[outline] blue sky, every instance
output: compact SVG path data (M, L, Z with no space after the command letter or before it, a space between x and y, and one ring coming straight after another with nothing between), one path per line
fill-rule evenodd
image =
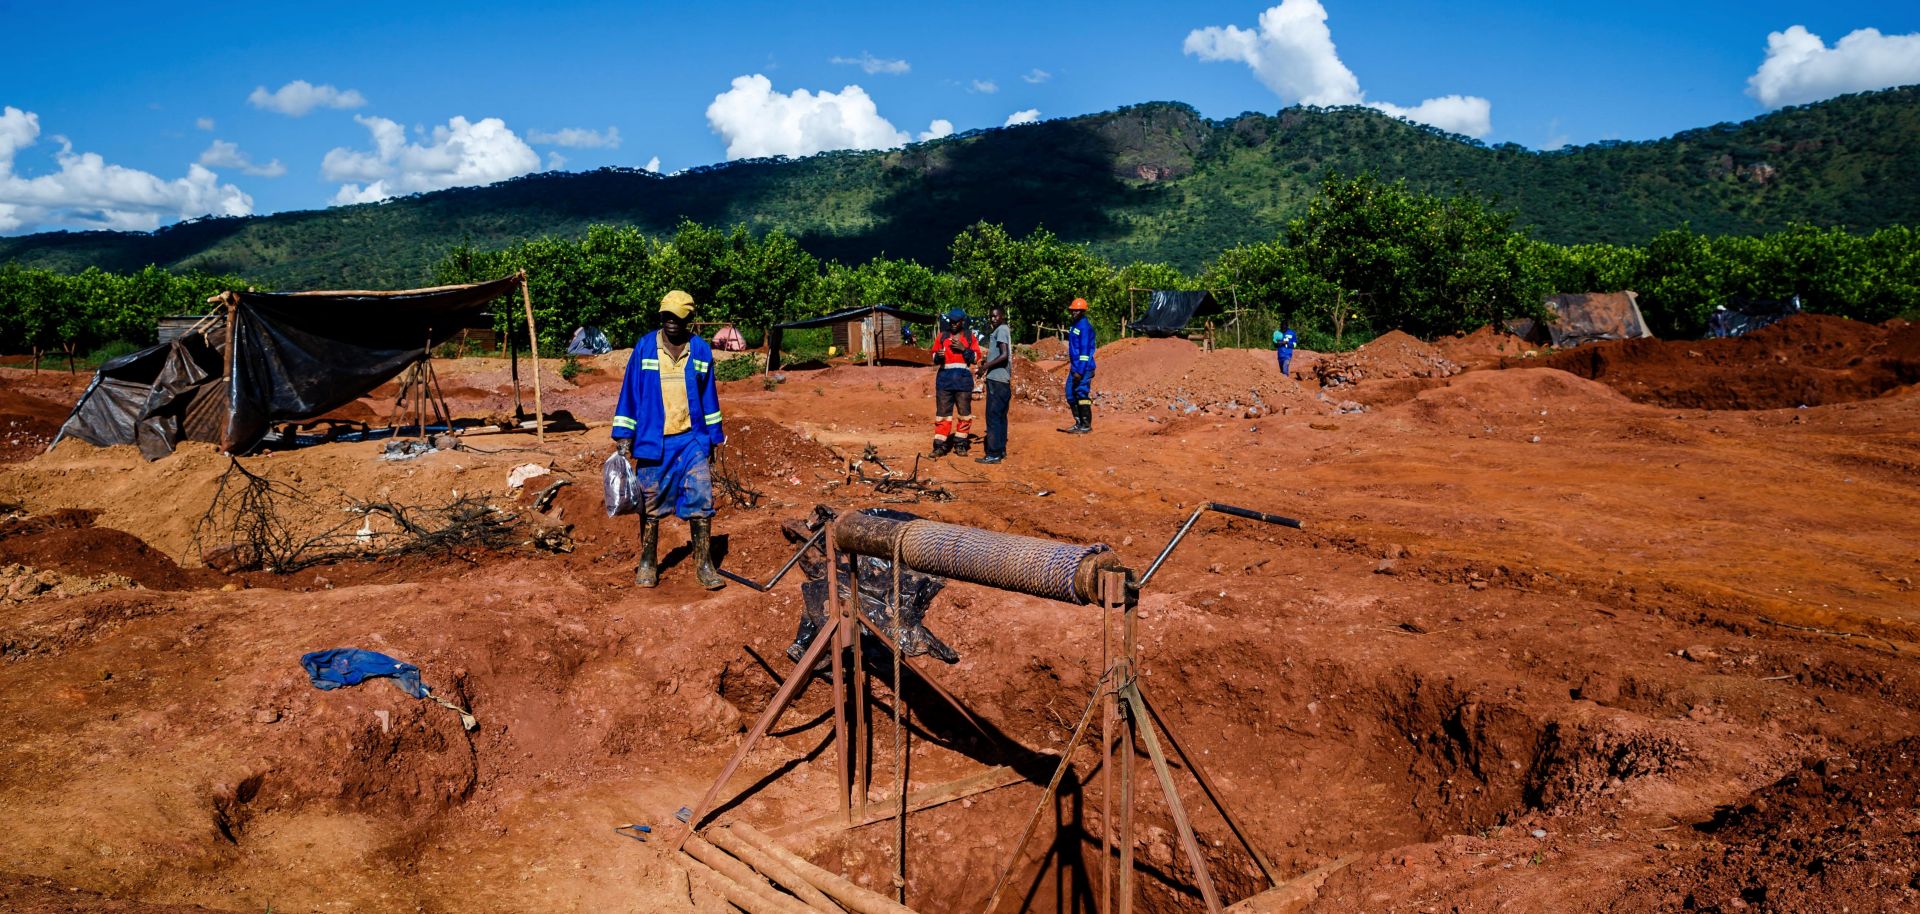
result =
M1155 99L1187 102L1214 118L1301 102L1373 104L1486 140L1541 147L1661 136L1846 91L1920 82L1920 3L1620 2L1605 4L1347 2L1343 0L1091 4L979 3L716 4L415 2L299 4L70 4L0 0L0 19L14 38L0 66L0 233L87 227L148 228L204 212L255 213L312 208L547 170L615 165L673 170L744 156L851 146L875 147L1030 118L1067 117Z

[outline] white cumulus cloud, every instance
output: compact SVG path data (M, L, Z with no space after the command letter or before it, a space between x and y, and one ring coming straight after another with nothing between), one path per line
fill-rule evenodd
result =
M1843 37L1829 49L1822 38L1797 24L1781 32L1769 33L1765 59L1748 81L1748 93L1769 108L1806 103L1849 93L1920 83L1920 33L1887 36L1872 28L1858 29Z
M196 119L195 124L197 129L204 131L211 131L215 129L215 122L213 118L209 117L201 117Z
M945 137L951 135L955 129L953 123L946 119L934 119L930 124L928 129L917 134L917 139L922 142Z
M1041 113L1036 109L1025 109L1009 115L1003 126L1013 126L1037 122Z
M1025 82L1032 84L1039 84L1044 83L1051 79L1052 75L1050 72L1039 68L1034 68L1021 77Z
M9 105L0 111L0 232L31 230L44 226L69 226L125 230L153 230L165 221L207 215L249 215L252 210L252 198L231 184L221 184L216 173L198 164L189 164L186 176L169 181L144 171L106 163L98 153L76 153L69 142L57 136L60 148L54 155L59 171L27 178L14 172L19 151L35 144L40 134L38 115Z
M328 181L344 181L332 201L336 205L372 202L404 194L491 183L532 172L541 167L540 156L499 118L485 118L476 122L457 116L423 136L424 142L408 142L403 126L384 117L355 115L355 120L370 131L375 146L371 151L336 147L323 157L322 174Z
M910 63L903 59L891 59L874 57L870 52L863 51L859 57L855 58L840 56L835 56L829 59L830 64L859 66L868 75L904 75L910 72Z
M232 142L216 139L199 155L199 164L214 168L236 168L245 174L266 177L278 177L286 174L286 167L276 159L264 165L256 164Z
M1317 106L1362 105L1461 134L1479 137L1491 132L1489 100L1472 96L1450 95L1427 100L1410 107L1367 101L1356 76L1339 58L1327 24L1327 12L1318 0L1286 0L1262 12L1254 29L1214 26L1192 30L1184 41L1183 52L1208 62L1239 62L1247 65L1259 80L1283 100Z
M644 167L643 165L644 170L649 172L658 173L660 169L661 161L657 155L650 158Z
M880 115L872 98L858 85L848 85L839 92L798 90L788 93L777 92L763 74L733 78L730 89L716 96L705 113L712 130L726 141L728 159L774 156L803 156L827 150L888 148L904 144L910 138Z
M995 81L988 80L973 79L970 85L970 91L982 94L993 94L997 92L999 87Z
M556 131L529 130L526 137L528 142L541 145L554 145L571 148L602 148L617 149L622 141L617 127L610 126L603 132L585 128L566 128Z
M271 92L264 86L257 86L248 97L248 102L255 107L297 117L302 117L316 108L352 109L366 105L367 101L359 91L351 89L343 91L329 84L315 86L303 80L294 80Z

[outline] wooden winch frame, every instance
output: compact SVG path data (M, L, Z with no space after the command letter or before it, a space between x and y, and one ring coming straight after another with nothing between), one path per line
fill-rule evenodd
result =
M914 914L906 904L906 820L910 813L1025 780L1004 766L909 794L902 668L908 665L954 712L985 735L993 736L948 689L898 649L898 570L903 564L897 544L892 555L874 556L894 562L893 632L882 631L860 611L859 553L839 549L829 521L764 585L727 572L728 577L764 592L771 589L808 549L824 542L827 564L827 625L819 631L668 846L687 855L695 868L721 870L739 863L716 852L714 845L774 858L758 870L783 873L799 885L774 877L799 899L758 895L747 909L785 912L850 910L864 914ZM1137 581L1128 569L1107 564L1093 570L1092 603L1101 614L1102 675L982 911L993 914L1022 864L1027 846L1058 790L1099 709L1101 853L1097 899L1101 914L1132 914L1137 891L1134 882L1134 807L1140 775L1135 755L1147 756L1208 914L1220 914L1224 907L1176 784L1170 759L1177 758L1272 887L1279 887L1281 877L1232 813L1220 791L1149 694L1139 672L1137 597L1204 512L1212 511L1298 529L1297 519L1208 502L1194 512ZM718 829L713 844L696 836L730 778L815 675L818 663L828 654L833 702L837 808L831 816L805 825L857 827L891 819L897 823L892 899L854 885L773 846L770 838L746 826ZM896 782L893 795L877 801L871 797L870 733L862 638L875 637L892 655ZM851 599L841 599L837 576L842 558L850 562ZM839 904L807 906L806 898L823 893ZM1118 757L1117 813L1114 785L1116 753Z

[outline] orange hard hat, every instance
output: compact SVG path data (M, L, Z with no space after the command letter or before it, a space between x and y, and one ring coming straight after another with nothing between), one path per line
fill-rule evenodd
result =
M1068 310L1079 311L1083 311L1088 309L1088 302L1083 298L1076 297L1072 301Z

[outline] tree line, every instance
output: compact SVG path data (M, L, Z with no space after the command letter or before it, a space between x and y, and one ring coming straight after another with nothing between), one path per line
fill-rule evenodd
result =
M1920 312L1920 233L1904 225L1861 234L1803 225L1763 236L1709 236L1681 227L1662 232L1645 245L1551 245L1514 228L1514 214L1475 194L1433 194L1365 175L1326 180L1305 211L1273 239L1227 248L1192 274L1157 261L1116 264L1041 227L1018 238L997 224L975 223L952 239L945 269L883 256L852 265L816 259L783 231L756 232L742 224L724 230L686 220L664 238L623 226L594 226L578 239L543 238L493 250L458 244L435 264L435 283L473 282L527 270L544 347L562 347L576 325L598 325L620 346L652 327L657 299L671 288L686 289L702 304L702 320L734 322L753 339L770 324L878 302L940 313L956 306L976 315L1002 304L1019 333L1061 323L1065 306L1075 296L1088 298L1095 322L1111 334L1127 319L1136 289L1208 289L1248 310L1249 344L1262 346L1267 329L1291 323L1309 348L1338 348L1394 328L1429 337L1541 313L1544 297L1559 292L1636 290L1644 315L1662 337L1698 337L1714 308L1747 299L1799 298L1808 310L1873 321ZM239 277L172 273L154 266L125 276L92 269L72 275L0 265L0 351L88 350L112 340L151 344L160 314L202 312L214 291L255 285ZM496 326L504 332L524 318L518 298L497 305Z

